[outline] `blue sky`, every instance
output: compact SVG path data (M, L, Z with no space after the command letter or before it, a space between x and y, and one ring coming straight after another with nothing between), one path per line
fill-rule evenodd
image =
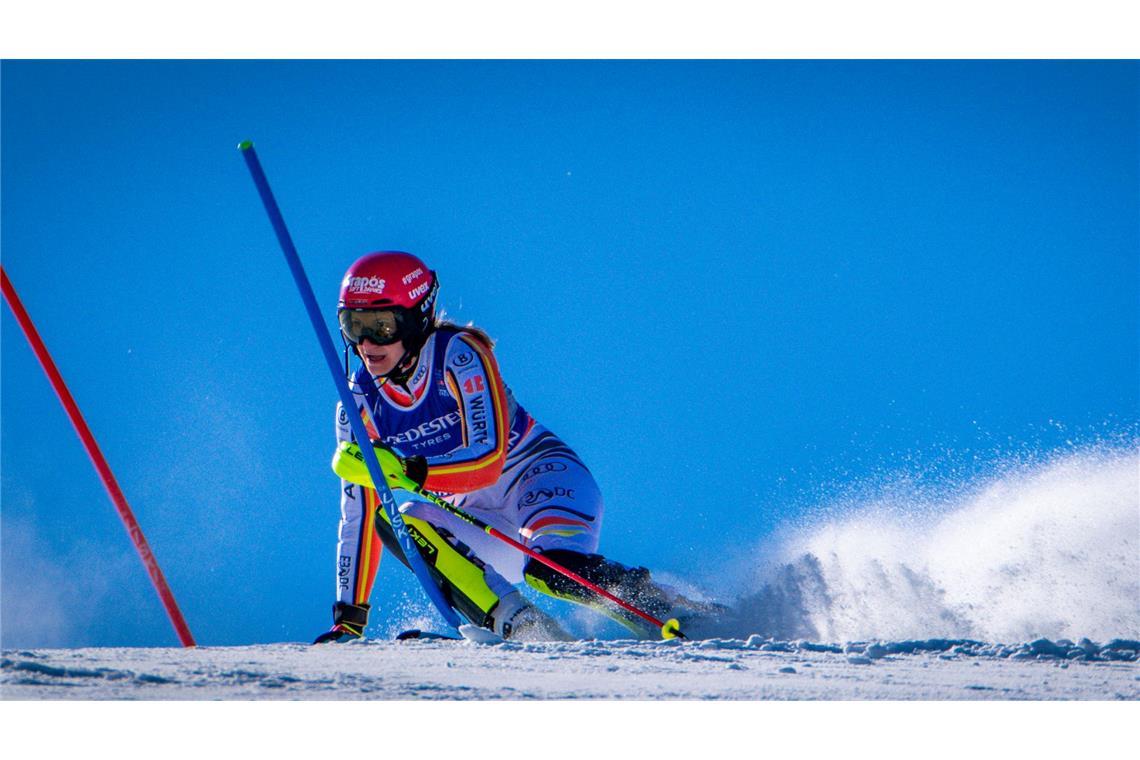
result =
M376 248L412 250L439 272L448 314L477 322L497 338L499 363L521 403L582 453L608 501L603 553L714 585L725 556L748 553L765 535L849 491L901 476L939 488L960 486L1005 462L1091 441L1131 440L1137 432L1140 166L1136 62L590 62L4 62L2 68L2 260L117 474L200 644L309 640L328 625L338 512L336 480L329 470L335 391L236 144L254 140L332 329L339 276L356 256ZM177 641L87 458L6 306L2 318L2 634L4 646L171 645ZM389 558L380 569L374 631L383 632L405 598L422 607L413 577Z

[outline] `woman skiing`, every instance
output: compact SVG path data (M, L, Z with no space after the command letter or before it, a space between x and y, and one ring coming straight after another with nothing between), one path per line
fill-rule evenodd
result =
M530 416L504 383L493 354L493 342L482 330L436 319L438 277L422 261L406 252L384 251L361 256L347 271L340 289L338 320L348 348L361 360L349 379L359 408L337 407L335 469L342 477L334 625L314 643L361 638L368 620L370 594L383 546L408 565L368 478L351 453L355 443L346 414L363 414L374 448L406 478L628 602L664 619L677 599L650 581L648 570L613 563L597 554L603 511L603 498L589 470L571 448ZM523 582L543 593L598 608L645 638L660 635L642 621L485 532L431 504L413 500L400 505L407 526L448 602L471 622L509 639L569 639L558 623L529 602L515 586Z

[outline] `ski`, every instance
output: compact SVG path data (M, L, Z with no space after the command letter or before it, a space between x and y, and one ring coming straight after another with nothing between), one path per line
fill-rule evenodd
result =
M504 638L491 630L470 624L463 624L458 627L459 632L465 640L481 644L495 644L504 642Z
M499 635L487 629L468 624L459 625L460 637L415 629L408 629L398 634L395 639L400 641L413 640L435 640L470 641L482 644L492 644L501 643L504 639Z
M449 640L460 641L464 638L450 635L424 631L417 629L409 629L398 634L395 639L400 641L409 640Z

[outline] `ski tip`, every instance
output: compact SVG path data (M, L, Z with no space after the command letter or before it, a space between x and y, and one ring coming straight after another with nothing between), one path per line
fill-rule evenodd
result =
M470 624L464 624L459 626L457 630L464 639L480 644L498 644L504 641L503 637L491 630Z
M668 640L676 638L687 638L681 631L679 621L675 617L665 622L661 629L661 635L664 640Z
M248 140L244 140L237 145L238 149L244 152L250 150L253 146L252 141Z

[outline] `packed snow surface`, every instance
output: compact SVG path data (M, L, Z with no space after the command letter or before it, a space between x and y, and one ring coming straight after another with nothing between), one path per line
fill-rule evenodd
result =
M988 479L932 496L908 483L818 511L795 528L754 548L734 569L721 571L714 582L694 585L656 573L688 596L725 605L719 614L682 622L690 640L659 642L610 640L597 613L566 607L559 615L584 640L570 643L389 640L400 627L431 626L431 620L392 614L368 631L371 639L342 645L270 644L243 647L159 648L7 649L0 657L0 694L5 699L1110 699L1140 699L1140 454L1133 443L1126 448L1083 451L1005 470Z
M733 700L884 699L1063 699L1134 700L1140 696L1139 642L1039 641L1013 646L947 640L876 642L836 646L752 638L745 640L722 640L650 642L604 641L478 644L470 641L363 641L340 645L283 644L221 648L126 648L7 651L0 662L0 687L4 699L260 699L729 699Z

